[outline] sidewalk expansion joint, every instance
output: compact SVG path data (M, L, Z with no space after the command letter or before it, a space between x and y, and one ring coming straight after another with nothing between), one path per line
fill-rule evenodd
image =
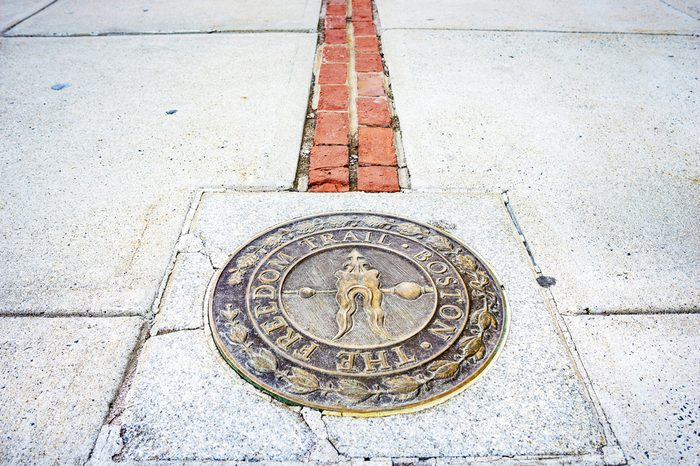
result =
M693 20L697 20L699 19L695 17L683 10L679 8L665 0L659 0L661 3L673 10L684 15L685 16Z
M15 27L19 25L29 19L45 10L56 3L59 0L53 0L47 4L25 17L11 24L3 30L1 32L3 35Z
M198 31L133 31L111 32L79 33L74 33L34 34L5 34L11 30L9 29L2 32L2 38L68 38L91 37L111 37L134 36L157 36L180 35L199 35L222 34L256 34L293 33L306 34L315 33L318 31L311 29L253 29L249 30L243 29L217 29Z
M696 33L690 32L686 33L666 31L597 31L593 30L589 31L565 30L543 29L511 29L489 28L464 28L442 27L391 27L383 29L386 31L392 30L399 31L415 31L476 32L511 33L540 33L563 34L572 34L611 35L632 35L665 36L698 37L700 33Z
M523 244L533 268L537 276L537 281L540 286L547 288L556 283L556 280L551 277L547 277L543 276L540 268L528 243L523 230L518 221L515 213L511 205L507 190L502 192L502 198L504 205L514 227L518 234L519 239Z
M589 400L598 417L598 422L602 429L606 444L601 452L602 456L609 456L613 458L618 458L622 452L621 448L598 397L571 335L567 324L560 312L553 293L550 287L557 282L553 278L543 275L529 245L523 230L518 221L508 195L508 191L506 190L501 194L505 209L509 215L513 226L531 263L537 282L541 287L540 292L546 307L553 320L554 325L567 351L576 375L583 385Z
M295 182L296 191L329 192L363 191L370 192L396 192L410 187L408 173L403 155L398 119L393 102L388 70L382 53L377 9L371 0L327 0L322 3L315 63Z
M115 395L109 406L102 425L110 425L115 419L119 417L125 408L124 403L129 387L137 368L140 355L148 335L149 327L149 322L143 322L135 344L129 356L125 370L121 376L121 380L116 389ZM88 461L92 456L99 438L99 434L94 443L88 456Z
M694 307L696 308L683 309L653 310L649 311L634 309L617 309L613 312L601 311L592 311L588 308L582 311L560 311L561 315L575 317L585 316L600 317L609 317L613 318L617 316L633 315L638 316L659 316L682 315L691 315L700 313L700 307Z
M63 312L59 310L51 313L41 312L34 313L30 312L7 312L9 311L0 312L0 318L45 318L49 319L70 318L110 319L113 318L126 318L135 317L145 319L144 313L138 312L134 312L104 313L107 311L99 311L99 313L88 311L78 311L72 310Z
M114 423L128 406L124 405L130 388L131 382L136 372L141 354L147 341L152 337L157 336L151 334L167 285L173 273L177 257L180 253L182 248L181 239L186 236L197 237L191 233L193 224L203 197L207 193L220 192L225 191L221 188L197 189L191 197L190 206L183 221L177 240L150 310L144 318L139 336L130 355L126 368L103 422L103 428ZM98 436L88 458L88 463L91 459L100 436ZM199 329L181 329L182 331L193 330L201 330L201 326ZM159 335L173 332L163 331Z

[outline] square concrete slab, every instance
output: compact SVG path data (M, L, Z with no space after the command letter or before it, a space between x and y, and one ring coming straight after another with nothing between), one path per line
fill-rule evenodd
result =
M123 376L143 322L138 318L14 318L2 317L0 321L0 393L0 462L8 464L84 464L88 458Z
M583 363L612 428L631 464L678 465L697 465L700 461L700 442L697 425L700 417L700 315L673 315L629 316L574 316L565 319Z
M127 0L116 3L108 0L62 0L9 31L9 35L92 35L118 33L204 32L246 30L266 31L275 30L292 30L315 31L318 25L321 0L269 0L264 2L252 0L208 0L193 2L182 0Z
M700 215L697 129L700 125L698 38L673 36L433 31L388 31L382 36L413 189L469 189L489 191L508 191L513 209L543 273L558 280L552 291L562 312L656 312L697 310L700 302Z
M531 457L554 456L571 459L593 457L600 461L605 438L593 406L571 362L571 358L542 299L525 254L499 195L475 195L460 193L361 194L255 193L204 193L191 227L180 244L189 245L177 260L183 272L193 261L202 262L203 272L208 265L192 256L207 254L216 268L224 266L228 255L255 234L291 218L331 211L361 210L390 213L437 225L458 236L489 260L502 281L509 296L512 315L510 335L502 354L489 371L464 393L432 409L413 414L371 419L352 419L305 413L303 424L297 410L271 400L238 377L219 356L203 319L205 296L202 290L212 275L173 273L168 288L192 291L188 300L174 292L164 295L155 324L158 329L171 324L171 333L150 337L141 356L122 413L107 429L123 432L116 455L125 460L300 460L338 457L371 458L448 456L457 458L504 456ZM190 330L179 330L169 322L187 322ZM328 450L328 440L335 449Z
M3 155L3 181L0 186L0 264L6 272L0 278L0 311L11 313L142 313L151 306L195 190L204 186L236 186L275 189L290 188L294 180L316 44L316 34L286 33L242 34L147 36L140 37L14 38L0 40L0 121L0 151Z
M693 33L700 30L700 24L687 12L698 9L696 0L687 1L675 0L667 2L655 0L626 0L611 2L607 0L571 1L543 0L531 0L523 1L511 0L495 2L486 0L440 0L429 2L417 0L376 0L383 29L411 29L514 30L598 32L667 33Z
M15 25L50 4L53 0L0 0L0 32L3 32L7 29Z

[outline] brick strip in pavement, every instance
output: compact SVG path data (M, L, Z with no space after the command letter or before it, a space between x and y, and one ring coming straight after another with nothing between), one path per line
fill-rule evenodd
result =
M311 104L312 115L315 119L315 125L307 125L305 140L313 141L309 152L308 175L308 190L315 192L334 192L355 190L374 192L395 192L400 190L399 167L396 150L398 133L395 129L395 118L388 90L388 75L380 51L380 44L371 0L327 0L324 6L321 24L323 28L318 53L320 63L316 68L316 75Z

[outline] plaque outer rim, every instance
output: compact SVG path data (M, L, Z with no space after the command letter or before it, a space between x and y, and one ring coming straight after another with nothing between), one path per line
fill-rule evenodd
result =
M286 397L272 387L259 383L248 375L246 370L242 368L231 358L226 356L225 347L218 334L212 330L214 292L217 284L226 267L225 265L215 272L208 285L203 305L203 316L209 333L219 354L226 363L236 374L262 392L286 405L302 408L306 407L320 411L322 415L345 417L370 418L413 413L436 406L458 395L467 389L492 367L502 352L509 335L511 320L509 298L503 283L490 262L470 246L454 235L439 227L391 213L372 211L351 210L353 211L326 211L292 218L274 225L251 236L227 256L226 264L251 242L287 224L328 215L366 215L389 216L432 229L464 246L483 264L487 267L502 294L503 304L503 312L502 331L492 353L479 369L458 385L429 399L417 403L395 408L373 411L351 409L335 411L327 409L320 405L300 403Z

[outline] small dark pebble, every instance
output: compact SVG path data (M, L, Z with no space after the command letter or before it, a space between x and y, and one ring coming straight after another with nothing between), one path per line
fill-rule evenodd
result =
M167 115L171 115L176 113L178 111L175 109L171 109L173 110L169 110L165 112Z
M57 91L61 90L67 87L69 87L69 84L65 83L58 83L51 86L51 89Z
M542 275L542 276L537 277L536 281L541 287L548 288L556 284L556 280L554 277L546 276Z

